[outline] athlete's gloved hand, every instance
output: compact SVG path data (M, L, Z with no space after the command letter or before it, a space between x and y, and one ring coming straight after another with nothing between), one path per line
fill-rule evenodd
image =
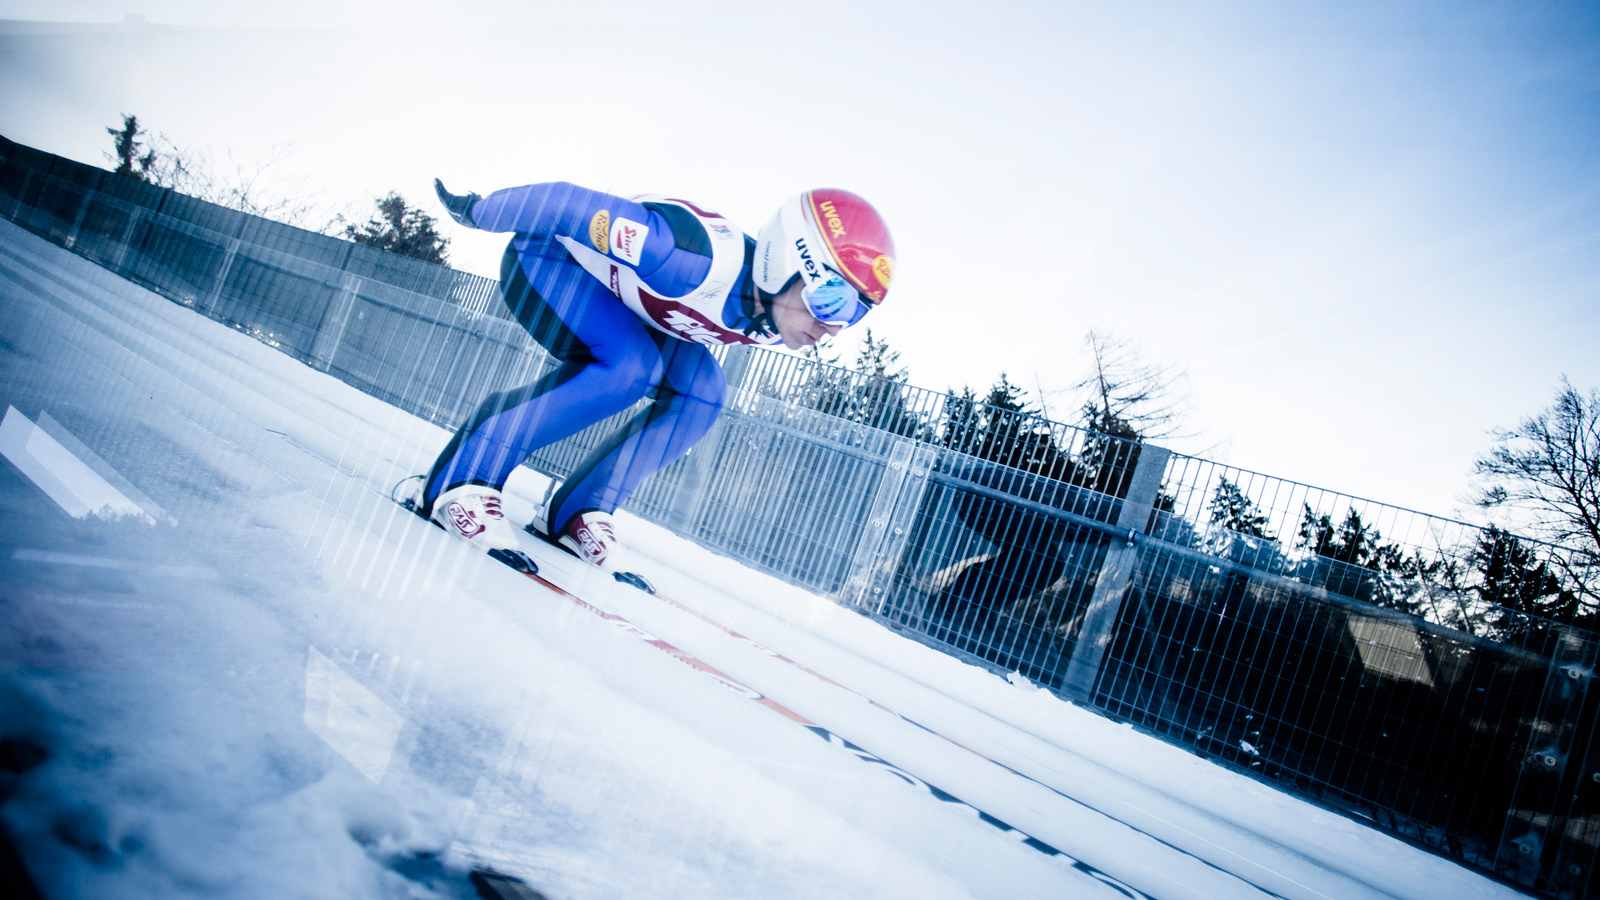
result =
M475 192L464 195L451 194L445 187L440 179L435 178L435 187L439 200L443 204L451 218L459 224L469 227L477 227L472 215L472 207L481 198Z

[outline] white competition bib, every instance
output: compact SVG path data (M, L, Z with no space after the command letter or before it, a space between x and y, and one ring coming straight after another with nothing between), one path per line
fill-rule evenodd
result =
M737 282L743 265L745 246L745 237L720 216L702 211L682 201L659 197L634 198L641 203L671 204L689 213L705 228L711 248L711 265L706 276L698 286L680 296L664 296L645 285L632 266L611 258L583 242L564 236L556 238L580 266L604 284L644 321L657 330L674 337L713 347L730 344L778 343L779 337L753 337L723 325L723 311L729 293Z

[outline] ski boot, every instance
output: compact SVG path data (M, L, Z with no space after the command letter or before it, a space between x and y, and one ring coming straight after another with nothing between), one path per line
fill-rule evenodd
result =
M539 571L536 562L519 548L516 535L505 519L501 507L501 492L488 486L468 484L458 486L442 493L433 503L430 521L450 534L478 548L487 555L525 574L535 574ZM392 495L403 507L419 515L423 515L422 494L426 477L418 475L408 478L397 484Z

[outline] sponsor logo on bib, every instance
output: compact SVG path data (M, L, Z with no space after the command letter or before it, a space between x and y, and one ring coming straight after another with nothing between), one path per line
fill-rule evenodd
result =
M609 210L599 210L592 219L589 228L589 241L601 253L609 253L610 215Z
M713 348L720 346L723 342L720 338L722 333L709 327L680 310L674 310L667 313L661 322L685 339Z
M618 215L612 222L609 235L612 255L632 265L638 265L641 261L644 244L649 232L648 226Z

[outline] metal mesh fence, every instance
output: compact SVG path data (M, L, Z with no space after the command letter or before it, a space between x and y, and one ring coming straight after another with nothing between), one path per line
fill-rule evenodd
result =
M1590 688L1600 650L1591 631L1600 579L1592 556L1166 450L783 354L737 348L720 353L729 387L725 414L704 440L640 489L628 508L724 554L860 610L925 643L1031 680L1216 760L1529 889L1560 897L1592 895L1600 837L1600 702ZM0 216L420 417L454 428L492 391L527 384L548 371L551 361L501 309L496 282L240 214L0 140ZM530 466L563 477L635 409L534 454Z
M1142 554L1093 699L1096 706L1189 744L1200 751L1370 818L1391 830L1490 869L1522 865L1521 847L1563 837L1519 820L1516 795L1566 763L1572 748L1556 734L1578 721L1579 709L1550 695L1551 660L1569 651L1584 661L1579 675L1586 680L1595 654L1592 638L1554 626L1515 645L1490 642L1250 569L1218 566L1203 556L1153 548Z

